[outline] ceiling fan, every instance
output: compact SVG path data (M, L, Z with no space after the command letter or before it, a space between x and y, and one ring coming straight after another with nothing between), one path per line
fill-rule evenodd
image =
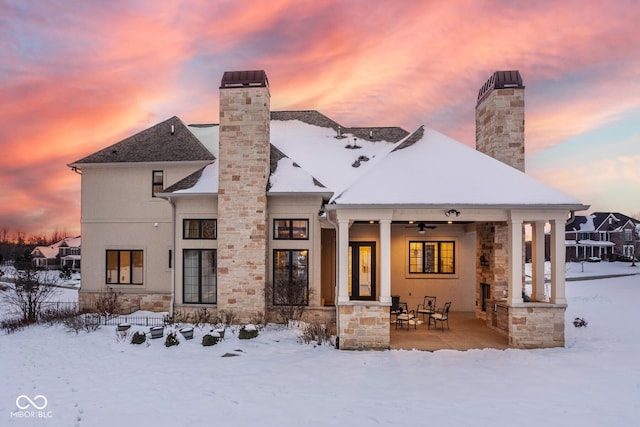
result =
M428 229L434 229L437 227L434 225L428 225L422 222L419 223L407 226L406 228L412 228L416 227L418 231L418 234L424 234L427 228Z

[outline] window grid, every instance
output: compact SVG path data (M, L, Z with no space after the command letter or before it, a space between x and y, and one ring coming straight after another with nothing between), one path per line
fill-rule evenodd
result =
M143 250L106 250L106 276L105 280L107 284L128 284L139 285L143 284Z
M304 249L296 249L292 250L273 250L273 281L274 285L273 300L273 305L286 305L297 304L308 305L308 250Z
M212 249L201 250L197 249L184 249L183 254L183 303L215 304L217 301L216 259L216 251Z
M183 219L183 239L207 239L211 240L217 238L217 220L213 219Z
M155 193L158 192L162 192L164 189L164 172L161 170L154 170L152 173L152 196L155 197Z
M452 241L411 241L409 244L409 273L414 274L455 274L455 243Z
M308 219L276 219L274 222L274 239L279 240L308 240L309 232L308 234L309 227L309 223Z

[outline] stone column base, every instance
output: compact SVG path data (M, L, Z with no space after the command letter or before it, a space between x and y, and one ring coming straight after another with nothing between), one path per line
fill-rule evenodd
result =
M565 317L566 305L562 304L536 303L524 303L520 305L509 306L509 344L515 348L521 348L525 349L538 348L565 347Z
M339 306L339 349L349 350L390 349L390 315L389 306L383 306L374 304L370 305L359 304L357 305L345 305Z

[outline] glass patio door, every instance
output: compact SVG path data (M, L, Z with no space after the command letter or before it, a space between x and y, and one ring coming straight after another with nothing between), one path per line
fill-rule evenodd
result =
M349 295L352 300L375 300L376 289L375 285L376 281L375 242L350 242L349 249L349 271L348 275Z

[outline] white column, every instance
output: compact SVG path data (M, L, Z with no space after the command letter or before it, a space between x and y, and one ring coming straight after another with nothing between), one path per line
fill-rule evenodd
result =
M523 222L519 219L511 219L508 223L508 242L509 268L510 272L508 278L508 300L509 304L516 304L523 303L522 294L522 258Z
M387 219L379 220L380 234L380 295L379 300L381 304L391 304L391 221Z
M339 219L338 222L338 305L349 302L350 300L348 292L348 267L349 269L348 261L349 239L349 219Z
M532 228L532 299L539 301L545 301L544 286L545 280L544 276L545 256L545 240L544 231L545 221L537 221L531 224Z
M551 241L550 245L551 253L551 289L550 302L556 304L566 304L565 287L565 219L553 219L551 222Z

